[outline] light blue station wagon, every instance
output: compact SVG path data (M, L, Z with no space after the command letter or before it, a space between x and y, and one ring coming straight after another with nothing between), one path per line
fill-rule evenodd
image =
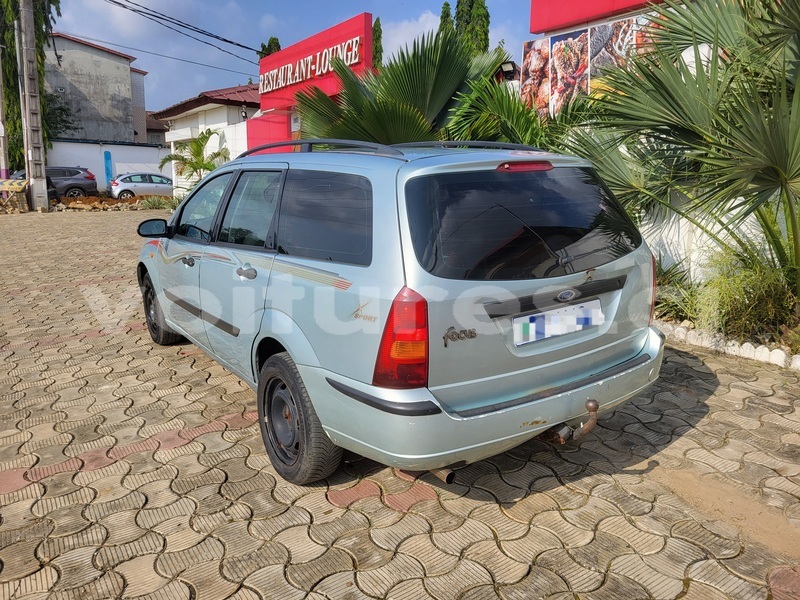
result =
M257 406L266 450L279 475L299 485L325 478L338 468L344 449L401 469L432 471L452 482L453 469L505 451L552 428L563 441L586 434L601 414L645 390L658 376L663 356L663 338L651 324L654 299L654 259L634 225L586 161L508 144L457 142L387 146L340 140L304 140L257 147L208 175L181 204L169 222L153 218L140 224L139 234L147 238L137 266L148 328L155 343L168 344L187 338L257 390Z

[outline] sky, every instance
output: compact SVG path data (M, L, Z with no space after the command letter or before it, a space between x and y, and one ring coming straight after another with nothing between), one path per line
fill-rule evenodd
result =
M130 0L61 0L61 14L54 27L54 31L77 37L137 58L131 66L149 72L145 79L146 109L158 111L207 91L258 81L259 70L255 53L195 33L191 34L242 58L237 57L168 29L153 21L114 4L129 4ZM443 0L168 0L132 0L137 4L250 48L258 48L272 36L278 36L282 49L363 12L371 13L374 20L380 17L383 36L384 62L398 49L410 44L418 36L437 29ZM514 61L521 62L522 44L534 37L529 31L530 0L486 0L490 16L490 48L502 41ZM457 0L449 0L454 15Z

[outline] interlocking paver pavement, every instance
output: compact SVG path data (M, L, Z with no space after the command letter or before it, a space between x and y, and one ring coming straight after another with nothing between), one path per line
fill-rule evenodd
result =
M10 214L0 220L0 598L299 599L303 598L482 599L574 598L800 599L800 378L797 373L687 347L669 347L660 381L649 391L604 420L580 445L555 446L536 439L507 453L458 470L455 484L445 486L429 474L403 473L354 456L329 480L303 488L283 482L271 468L259 436L254 392L193 346L154 347L145 329L135 277L138 221L154 213Z

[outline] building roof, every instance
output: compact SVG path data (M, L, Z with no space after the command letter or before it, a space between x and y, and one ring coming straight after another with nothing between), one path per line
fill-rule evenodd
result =
M153 115L158 119L169 119L207 105L215 105L244 106L258 108L260 104L259 88L257 83L249 84L201 92L198 96L173 105L163 110L154 112Z
M146 127L147 131L167 131L168 129L167 124L160 120L155 117L153 111L147 111L146 116Z
M90 47L121 57L130 61L136 61L135 57L86 41L82 39L58 32L52 32L52 38L62 38L68 40Z

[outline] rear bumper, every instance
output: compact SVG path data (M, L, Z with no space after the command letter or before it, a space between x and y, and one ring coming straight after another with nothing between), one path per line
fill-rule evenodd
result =
M427 389L407 390L389 390L346 379L318 368L298 366L321 422L333 442L340 446L387 465L408 469L421 470L439 468L459 463L471 463L508 450L556 425L586 418L585 402L592 397L598 401L601 412L610 410L646 389L657 379L663 358L664 335L650 327L645 345L639 355L606 372L506 404L478 414L446 413Z

